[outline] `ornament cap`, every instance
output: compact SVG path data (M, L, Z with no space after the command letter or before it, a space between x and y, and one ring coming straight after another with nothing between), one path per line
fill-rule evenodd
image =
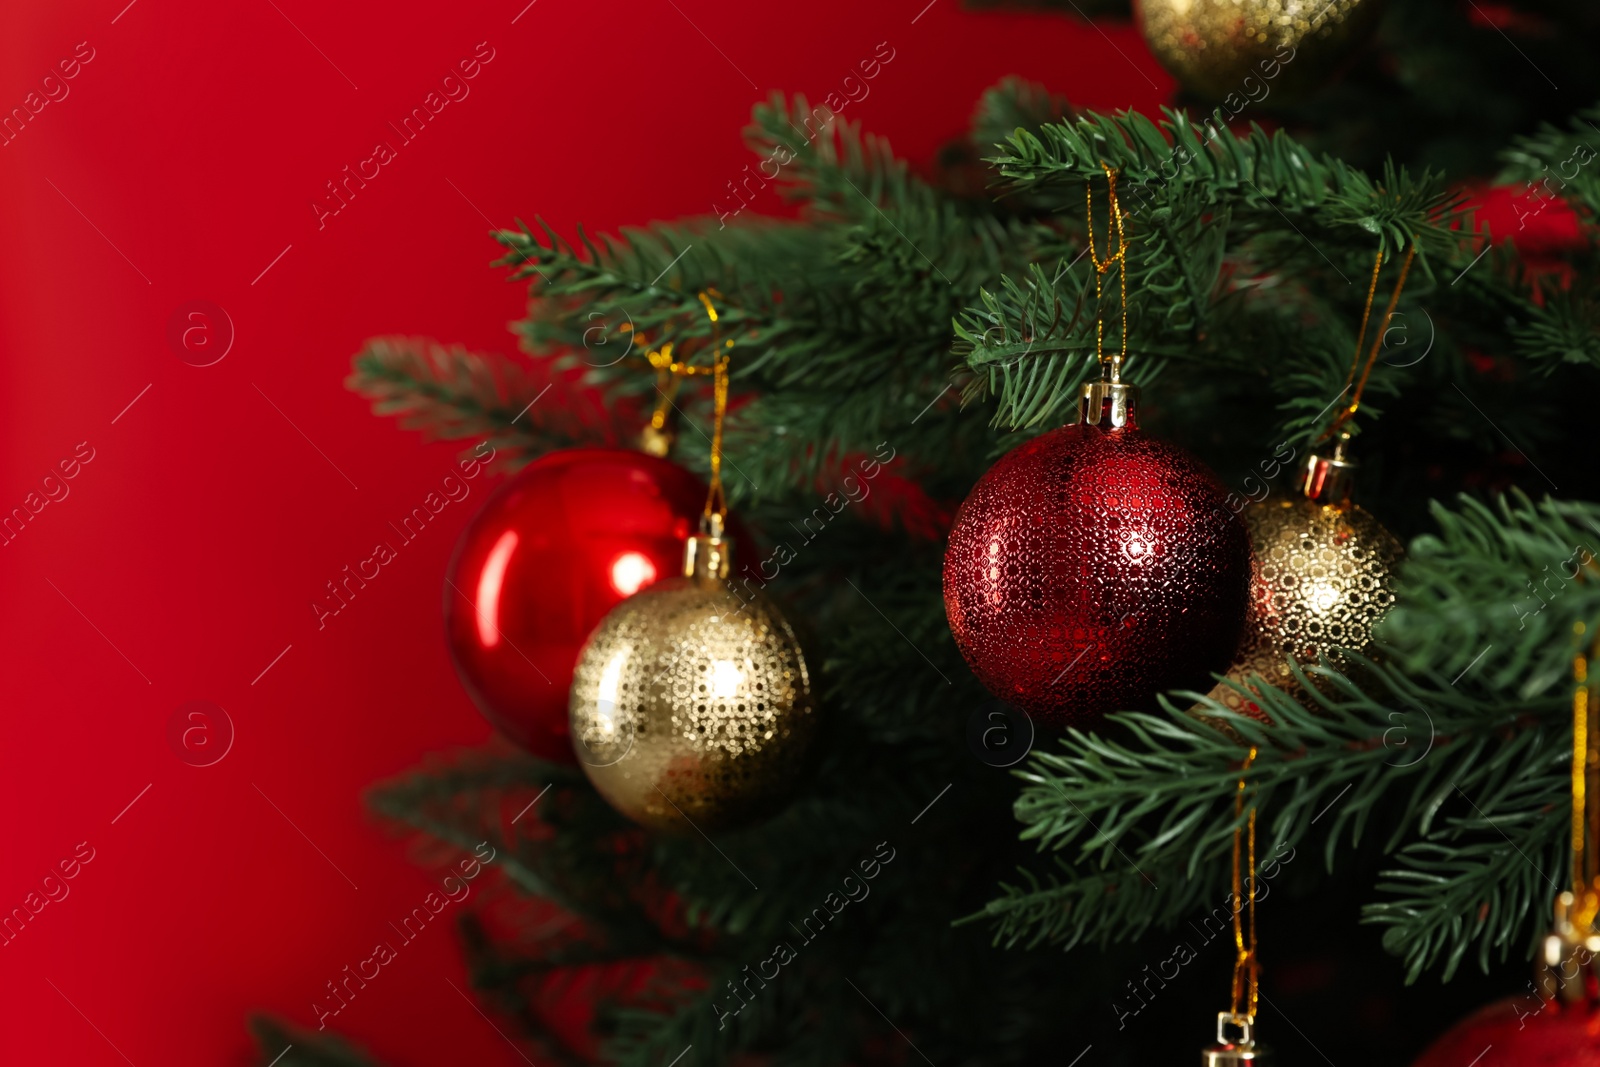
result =
M1356 462L1344 456L1345 441L1341 440L1336 447L1332 456L1327 457L1313 453L1309 455L1299 483L1301 490L1308 499L1324 504L1341 506L1349 502L1353 486Z
M1113 376L1113 380L1099 380L1085 383L1080 387L1079 408L1079 421L1089 425L1098 425L1105 421L1113 429L1134 425L1135 408L1139 398L1139 391L1137 387L1122 382Z
M1202 1051L1202 1067L1239 1067L1243 1065L1261 1065L1266 1062L1265 1050L1256 1045L1253 1032L1254 1024L1254 1015L1220 1012L1217 1018L1217 1044ZM1236 1030L1236 1035L1229 1035L1230 1026Z
M732 542L726 538L722 516L714 513L702 519L700 533L688 539L685 546L684 573L685 577L726 580L731 572Z
M1593 964L1600 953L1600 934L1595 934L1593 924L1597 897L1593 889L1587 888L1580 892L1564 891L1557 898L1553 931L1546 937L1534 969L1537 990L1542 998L1570 1004L1596 1004L1596 980L1600 978Z
M658 427L652 423L646 425L640 434L638 442L639 449L649 455L659 458L666 458L670 456L675 442L675 434L670 426L665 425Z

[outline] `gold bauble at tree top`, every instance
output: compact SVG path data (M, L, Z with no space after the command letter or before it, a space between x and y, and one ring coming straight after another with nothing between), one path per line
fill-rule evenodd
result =
M1135 0L1135 17L1151 50L1166 69L1192 93L1224 104L1233 116L1247 106L1276 104L1303 97L1318 89L1373 28L1380 15L1384 0Z
M728 588L730 543L722 536L720 514L705 533L688 541L684 576L658 582L619 604L600 623L580 654L570 696L570 723L574 746L589 780L614 809L647 828L692 834L730 828L768 815L788 797L801 772L817 726L808 667L795 633L777 609L760 595L745 601Z
M1249 688L1253 675L1310 703L1287 664L1291 655L1302 667L1317 664L1325 654L1334 665L1344 667L1335 649L1349 649L1365 654L1371 649L1374 628L1394 601L1394 574L1403 552L1401 544L1369 513L1348 501L1348 475L1352 464L1337 455L1332 460L1313 456L1306 470L1304 492L1286 500L1265 500L1248 505L1242 513L1250 532L1253 554L1250 610L1242 646L1225 678ZM1264 714L1244 693L1222 682L1209 695L1234 712L1265 720Z

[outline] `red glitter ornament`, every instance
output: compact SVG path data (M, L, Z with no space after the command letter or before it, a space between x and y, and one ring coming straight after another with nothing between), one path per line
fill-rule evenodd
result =
M1496 1001L1465 1018L1433 1043L1415 1062L1414 1067L1552 1067L1600 1067L1600 1011L1585 1001L1567 1003L1530 994Z
M1224 505L1225 494L1211 473L1188 453L1138 430L1130 406L1123 410L1104 400L1105 419L1083 420L1037 437L1010 452L981 478L957 513L944 561L944 600L952 632L971 669L991 692L1050 726L1093 726L1107 711L1150 708L1159 692L1173 688L1210 689L1209 672L1226 670L1238 645L1248 605L1250 554L1247 529ZM1092 400L1099 416L1105 387L1132 394L1128 386L1100 384Z
M492 496L467 527L449 565L444 591L446 631L452 655L464 684L486 718L508 737L540 758L575 763L568 731L568 695L577 656L588 634L617 603L660 578L674 576L682 569L683 543L694 532L706 500L706 487L696 476L669 461L629 450L575 449L551 453L528 465Z

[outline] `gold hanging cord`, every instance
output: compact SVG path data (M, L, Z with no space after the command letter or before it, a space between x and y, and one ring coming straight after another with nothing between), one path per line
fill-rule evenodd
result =
M1381 246L1376 254L1352 361L1344 389L1340 395L1354 387L1354 393L1349 404L1340 411L1323 435L1323 441L1337 437L1345 425L1358 412L1364 391L1403 290L1416 253L1417 243L1414 236L1409 245L1398 277L1363 367L1361 356L1372 311L1379 275L1385 258Z
M1595 846L1600 840L1600 801L1591 781L1600 769L1600 741L1589 720L1596 703L1591 698L1592 687L1589 683L1589 663L1583 647L1585 624L1579 621L1573 626L1580 647L1574 658L1572 790L1571 830L1571 904L1566 907L1566 917L1580 938L1592 937L1597 912L1600 908L1600 853Z
M1119 172L1101 160L1101 168L1107 178L1108 212L1108 230L1114 226L1117 247L1113 254L1111 232L1106 233L1106 257L1101 258L1095 247L1092 183L1087 182L1085 187L1088 252L1095 270L1096 306L1096 358L1104 373L1107 363L1103 349L1103 320L1099 311L1102 294L1102 276L1115 265L1119 268L1121 304L1121 328L1120 351L1111 361L1109 381L1120 382L1120 372L1127 355L1128 328L1127 277L1127 241L1116 189Z
M658 432L665 432L668 424L668 413L672 408L682 380L665 368L658 368L656 386L659 396L649 421L649 427Z
M1248 813L1247 831L1237 823L1244 813L1244 796L1247 785L1246 775L1259 750L1252 745L1242 766L1234 806L1236 824L1233 838L1232 915L1236 952L1232 978L1231 1013L1253 1018L1257 1011L1259 966L1257 958L1256 919L1256 808L1252 805ZM1241 865L1242 839L1247 835L1248 881L1248 902L1241 902L1242 889ZM1241 1002L1247 1003L1246 1011L1241 1012ZM1248 944L1245 928L1248 924Z
M657 386L662 398L650 423L659 429L665 420L665 409L672 404L671 395L677 390L677 378L711 374L713 381L713 429L708 493L702 522L719 530L728 510L721 475L723 433L729 390L728 380L729 352L735 342L722 339L719 322L720 317L711 297L722 295L713 289L700 291L697 296L705 311L713 331L713 349L711 366L692 366L685 360L674 359L672 342L665 343L659 349L647 350L646 357L663 380L669 375L673 380L671 390Z

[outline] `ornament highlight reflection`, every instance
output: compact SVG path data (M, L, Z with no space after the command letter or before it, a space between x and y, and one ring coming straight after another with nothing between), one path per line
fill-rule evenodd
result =
M649 558L638 552L630 551L617 557L610 568L610 579L612 587L622 596L631 596L645 586L654 582L658 576L656 568Z
M476 626L480 643L486 649L494 648L501 641L498 621L500 600L507 568L519 539L516 531L506 530L492 548L479 577L474 606Z
M739 689L744 680L744 674L734 662L719 659L712 664L712 695L718 698L726 698L738 695Z
M621 676L628 655L627 651L618 651L607 662L601 674L596 703L596 717L594 723L600 741L608 743L615 740L617 700Z

